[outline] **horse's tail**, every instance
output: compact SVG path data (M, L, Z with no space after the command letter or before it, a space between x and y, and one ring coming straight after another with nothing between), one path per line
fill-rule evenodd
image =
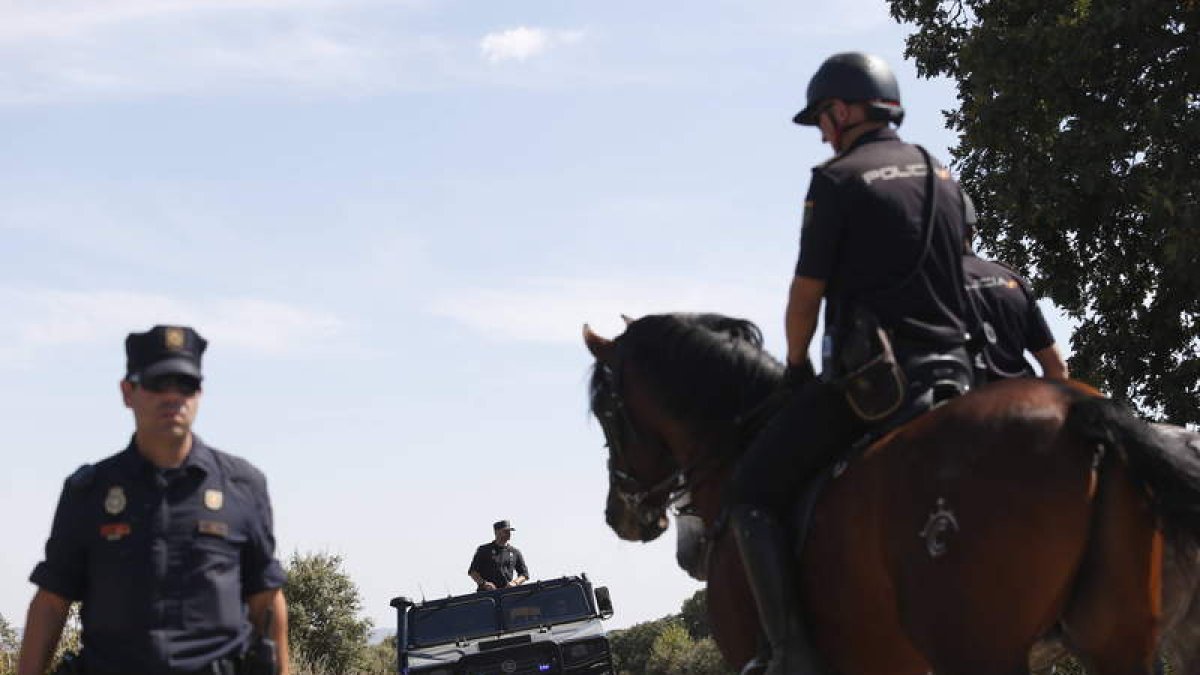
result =
M1152 510L1168 533L1184 536L1200 543L1200 443L1194 435L1161 433L1145 422L1137 418L1124 406L1106 398L1088 397L1077 400L1071 404L1066 420L1067 428L1083 437L1103 445L1107 452L1115 452L1126 466L1129 476L1147 494Z

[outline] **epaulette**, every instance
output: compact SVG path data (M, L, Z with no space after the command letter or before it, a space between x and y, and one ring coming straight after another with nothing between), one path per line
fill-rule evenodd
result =
M814 169L826 169L839 160L845 157L849 150L845 151L839 152L823 162L815 166Z
M1012 266L1002 261L998 260L991 260L991 262L1003 268L1008 271L1022 281L1026 280L1025 276L1017 270Z
M82 464L66 481L67 486L74 492L84 490L88 488L93 484L96 474L96 466L92 464Z
M257 485L265 482L265 477L260 470L247 460L241 457L234 455L209 447L217 461L224 467L228 479L235 482Z

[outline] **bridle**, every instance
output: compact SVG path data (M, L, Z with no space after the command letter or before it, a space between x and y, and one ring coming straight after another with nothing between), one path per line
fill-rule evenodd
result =
M597 413L610 453L607 469L611 488L626 507L634 511L642 524L651 525L663 517L668 506L677 502L697 485L713 475L724 459L717 455L706 454L695 458L652 485L646 486L635 476L627 470L628 462L626 441L639 442L668 457L672 454L657 437L639 432L630 415L621 392L621 377L623 362L618 355L613 364L598 363L606 381L602 402ZM660 502L661 507L651 506Z

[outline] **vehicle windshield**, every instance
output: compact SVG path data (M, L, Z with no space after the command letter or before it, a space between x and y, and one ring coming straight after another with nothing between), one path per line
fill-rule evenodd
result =
M427 608L416 609L410 618L410 643L416 646L423 646L440 644L498 633L496 606L493 598L485 597L458 603Z
M582 586L574 583L560 586L537 589L524 593L501 597L501 609L507 629L516 630L531 626L552 624L588 618L593 615Z

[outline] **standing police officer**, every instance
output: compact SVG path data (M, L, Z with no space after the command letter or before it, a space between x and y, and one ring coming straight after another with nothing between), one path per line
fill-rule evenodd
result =
M273 638L279 671L287 675L286 606L281 590L286 577L274 554L272 514L264 475L245 460L207 446L191 429L201 397L201 357L208 343L189 327L157 326L147 332L130 334L126 341L127 373L120 386L125 405L132 410L137 428L127 449L96 464L85 465L65 481L43 560L34 569L30 580L39 587L29 607L18 668L19 675L42 675L58 643L71 602L81 601L82 639L81 670L90 675L124 674L157 675L258 673L272 656L261 652ZM247 651L257 654L251 667Z
M529 573L521 552L509 543L514 529L508 520L501 520L493 523L494 540L479 546L473 556L467 574L477 583L477 592L520 585L527 581Z
M837 156L814 169L805 205L799 258L791 284L786 313L787 367L793 395L757 437L740 462L733 479L731 522L771 652L768 675L816 672L817 662L802 621L789 546L776 515L787 512L801 487L854 439L914 399L931 396L932 382L920 369L931 357L951 366L955 387L967 389L971 382L970 357L966 349L970 311L962 273L964 203L959 188L946 171L918 147L901 141L889 124L901 124L904 114L895 77L882 59L861 53L842 53L825 60L808 85L806 106L793 121L818 128ZM815 379L807 354L825 300L825 366L821 380ZM857 387L845 385L865 372L864 390L878 392L873 400L854 399Z

